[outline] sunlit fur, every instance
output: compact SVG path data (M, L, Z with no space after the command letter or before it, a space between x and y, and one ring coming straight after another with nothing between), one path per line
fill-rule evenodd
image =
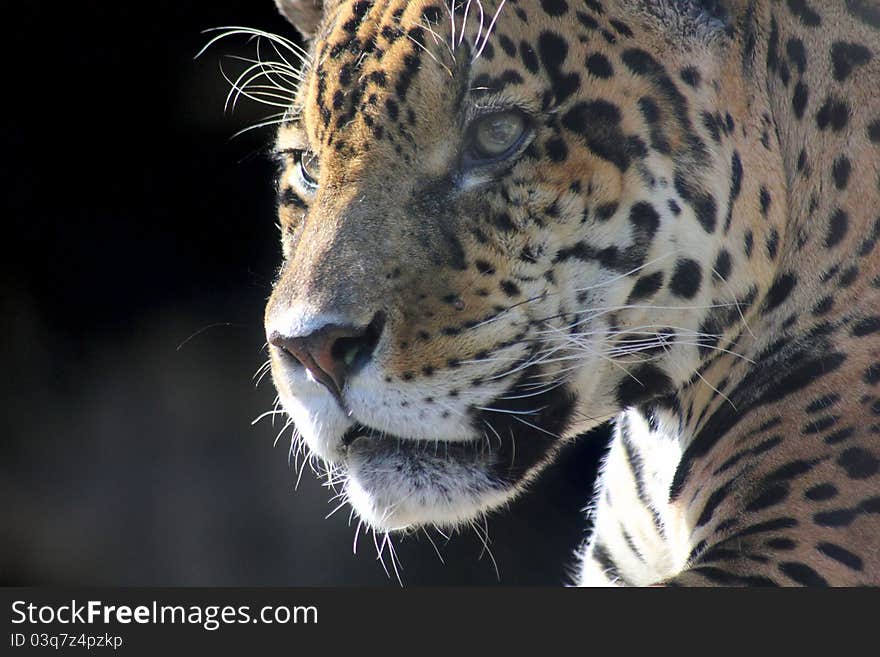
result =
M870 509L869 491L846 459L861 457L868 481L877 451L872 367L880 349L871 319L878 307L877 208L880 204L877 145L871 127L880 115L877 93L880 42L871 12L856 4L824 3L819 13L805 3L638 0L459 2L329 2L300 69L276 59L235 79L232 93L278 104L279 216L284 260L266 310L266 336L307 336L327 325L367 326L381 314L384 328L369 360L348 378L339 401L277 346L270 346L272 374L283 406L310 450L326 463L341 495L374 530L467 524L522 492L566 441L619 414L617 442L628 425L641 454L663 453L647 465L658 483L664 533L649 569L627 574L620 548L594 541L585 548L585 574L595 553L614 583L717 583L721 577L701 562L745 525L784 514L799 565L834 582L879 581L880 559L863 552L857 575L806 545L844 541L856 549L878 531L876 513L862 510L844 529L817 526L803 492L825 480L836 482L837 504ZM531 118L531 128L521 146L502 162L464 167L470 123L488 112L515 108ZM599 525L627 526L640 512L613 502L640 487L641 472L627 484L633 452L613 447L594 508ZM770 558L730 560L727 583L809 581L808 571ZM837 390L835 416L851 429L840 446L821 430L810 433L809 404ZM780 496L792 502L783 509L756 504L776 469L798 461L810 463ZM321 165L316 187L306 183L297 165L300 151L312 151ZM755 447L772 428L784 436L765 454ZM838 39L865 45L842 51ZM850 154L841 183L841 155ZM356 425L358 437L342 439Z

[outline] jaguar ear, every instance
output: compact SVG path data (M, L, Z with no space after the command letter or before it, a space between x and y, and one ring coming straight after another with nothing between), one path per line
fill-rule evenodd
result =
M275 0L276 5L281 13L300 33L306 40L313 37L323 16L323 2L319 0Z

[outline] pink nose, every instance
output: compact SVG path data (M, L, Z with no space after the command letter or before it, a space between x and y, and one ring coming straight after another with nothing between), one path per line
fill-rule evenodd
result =
M270 333L269 342L296 360L309 371L317 381L323 385L341 402L343 390L347 379L355 372L364 366L371 358L384 328L384 315L378 312L369 325L362 327L335 325L327 325L305 336L286 336L276 332Z

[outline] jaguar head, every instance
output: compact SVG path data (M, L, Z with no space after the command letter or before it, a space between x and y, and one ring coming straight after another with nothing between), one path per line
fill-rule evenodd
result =
M365 522L384 530L424 524L455 525L501 505L517 495L568 440L630 406L666 395L691 377L706 354L706 325L718 297L727 301L749 291L734 274L739 257L725 243L742 237L735 226L722 236L737 159L734 134L745 110L735 85L703 94L725 65L725 22L693 3L651 3L632 0L511 2L372 1L300 2L285 0L278 5L311 40L295 101L278 133L280 227L284 259L264 316L273 376L283 406L311 450L343 476L346 496ZM671 45L678 30L692 34L684 44ZM717 111L730 98L729 114Z

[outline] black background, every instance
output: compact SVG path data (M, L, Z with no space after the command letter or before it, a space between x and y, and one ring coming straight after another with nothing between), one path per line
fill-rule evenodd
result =
M69 3L28 1L4 11L3 192L2 398L5 433L0 446L0 579L4 584L195 585L397 585L384 574L370 539L362 535L357 556L352 554L353 530L346 507L327 520L329 494L307 469L294 493L295 471L287 459L288 432L272 446L280 426L250 421L273 404L274 393L268 377L258 388L251 377L265 358L261 313L279 257L273 213L273 166L264 154L272 133L264 129L229 138L271 111L265 107L244 104L233 115L222 111L228 85L218 69L224 54L253 52L243 40L224 42L195 62L193 56L209 38L201 30L224 25L246 25L293 36L293 30L276 14L271 0L125 3L105 1ZM602 435L570 447L524 498L489 519L488 529L503 584L558 584L567 580L586 527L584 514L603 441ZM440 546L445 565L422 534L395 541L406 584L493 584L496 572L473 531L465 531Z

